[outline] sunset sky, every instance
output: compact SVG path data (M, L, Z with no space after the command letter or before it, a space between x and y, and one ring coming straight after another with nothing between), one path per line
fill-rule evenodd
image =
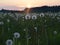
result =
M19 10L23 9L27 7L35 7L47 5L48 6L60 5L60 0L1 0L0 3L0 9L4 8L5 9L10 9L15 10Z

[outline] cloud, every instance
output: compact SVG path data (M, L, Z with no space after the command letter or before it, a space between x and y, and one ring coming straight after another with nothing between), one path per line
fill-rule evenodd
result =
M2 9L13 10L24 10L26 8L14 6L0 6L0 11Z

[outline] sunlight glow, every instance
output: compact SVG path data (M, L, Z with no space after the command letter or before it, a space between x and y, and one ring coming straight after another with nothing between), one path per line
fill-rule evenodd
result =
M31 8L31 5L27 5L27 8Z
M14 9L18 9L18 11L20 7L20 9L23 8L27 8L38 7L47 5L48 6L53 6L60 5L60 0L56 1L58 0L1 0L0 3L0 9L3 8Z

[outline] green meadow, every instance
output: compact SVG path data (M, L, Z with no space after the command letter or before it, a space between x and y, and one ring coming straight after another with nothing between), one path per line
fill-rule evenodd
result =
M54 15L50 15L50 12L47 16L45 13L43 17L43 15L40 15L36 16L36 20L35 17L33 20L31 15L30 20L28 16L27 20L25 16L27 15L24 15L19 17L18 15L18 17L14 15L13 16L9 16L12 14L8 15L10 14L7 14L3 15L5 14L0 14L0 45L7 45L6 42L7 40L11 39L13 44L11 45L60 45L60 15L57 14L56 16ZM14 35L15 32L17 32L21 35L20 36L19 38L15 38ZM1 22L2 22L2 23L1 24ZM9 45L10 45L10 44L9 43Z

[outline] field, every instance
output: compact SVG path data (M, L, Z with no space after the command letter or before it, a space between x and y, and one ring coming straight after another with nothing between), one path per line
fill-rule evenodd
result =
M60 13L54 14L56 13L51 14L51 13L46 14L42 13L37 15L35 14L31 15L29 14L25 15L27 14L18 14L14 15L16 14L1 13L0 14L0 45L60 45ZM18 33L16 35L13 33ZM11 40L9 42L6 40Z

